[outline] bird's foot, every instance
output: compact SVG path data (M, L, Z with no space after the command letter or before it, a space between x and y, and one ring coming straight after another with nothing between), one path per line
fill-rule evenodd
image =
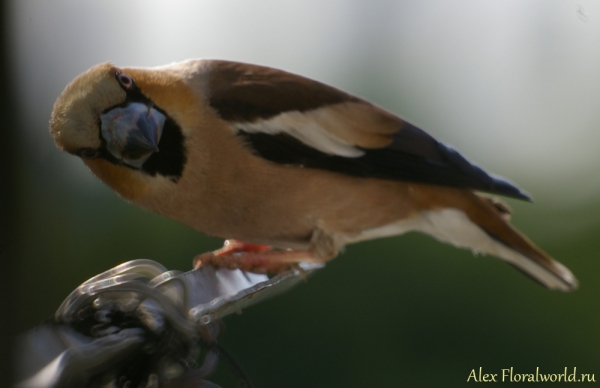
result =
M226 240L223 248L214 251L201 254L194 258L194 268L196 269L209 264L219 268L222 267L230 269L240 269L244 271L258 273L272 273L277 274L292 269L298 268L298 264L304 262L313 262L320 263L324 262L309 251L295 250L273 251L271 246L247 243L236 240Z

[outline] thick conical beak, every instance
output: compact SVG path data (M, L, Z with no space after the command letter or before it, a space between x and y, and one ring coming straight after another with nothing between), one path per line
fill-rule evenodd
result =
M158 145L166 118L161 112L143 103L135 102L123 107L114 108L100 116L102 137L106 140L108 150L115 158L132 167L140 168L152 153L159 151Z

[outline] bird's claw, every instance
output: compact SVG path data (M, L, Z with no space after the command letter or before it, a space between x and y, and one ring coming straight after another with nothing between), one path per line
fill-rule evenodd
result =
M289 270L301 268L297 264L305 262L320 263L324 262L309 251L294 250L274 251L270 246L251 244L235 240L226 240L224 247L218 250L201 254L194 258L194 268L196 269L206 265L211 265L218 268L239 269L246 272L278 274Z

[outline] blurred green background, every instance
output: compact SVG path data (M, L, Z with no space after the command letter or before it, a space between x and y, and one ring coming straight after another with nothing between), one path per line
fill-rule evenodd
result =
M244 367L257 387L399 387L464 386L472 368L495 374L510 366L520 373L562 373L565 367L600 377L600 337L598 333L600 290L600 153L600 108L600 3L594 1L448 0L379 1L341 0L265 1L123 1L13 0L5 4L5 28L8 33L8 55L18 124L5 130L17 132L11 163L11 171L17 171L16 187L1 187L19 198L16 204L14 292L11 318L21 332L36 325L52 314L69 292L86 279L121 262L142 257L153 259L172 269L189 270L194 255L221 246L221 241L205 237L175 222L141 210L123 201L88 172L81 161L56 149L46 127L54 100L72 78L97 63L111 61L118 65L155 66L191 58L220 58L268 65L312 77L372 101L418 125L488 170L510 178L533 195L535 204L508 201L515 211L513 223L546 251L569 267L580 280L581 289L569 294L547 291L497 259L476 256L416 234L354 245L306 283L280 297L226 319L227 330L220 340ZM224 365L214 380L224 386L235 386Z

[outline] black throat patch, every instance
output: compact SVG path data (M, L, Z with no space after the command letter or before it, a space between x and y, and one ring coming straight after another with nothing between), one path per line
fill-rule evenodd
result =
M186 160L186 150L184 144L184 138L180 126L169 116L163 111L159 109L167 118L164 125L162 134L158 145L159 151L152 154L142 166L141 170L153 176L159 174L164 176L175 182L181 177Z

